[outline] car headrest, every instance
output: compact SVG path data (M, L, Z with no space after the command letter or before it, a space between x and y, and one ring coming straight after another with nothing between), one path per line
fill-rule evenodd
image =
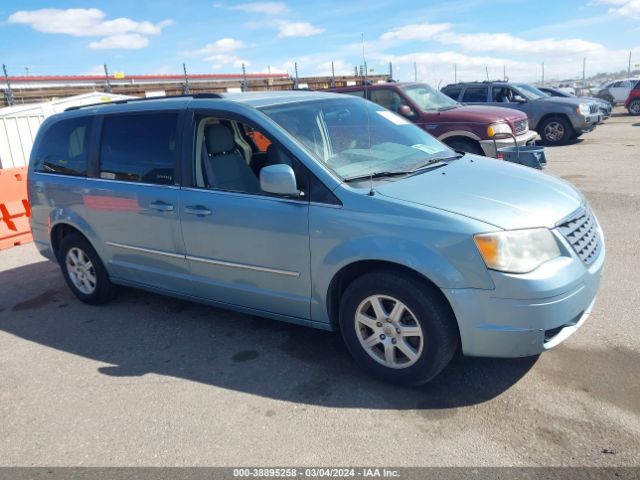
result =
M266 160L265 164L268 166L269 165L283 164L287 165L292 166L291 160L287 154L280 148L276 144L272 144L267 148L266 155Z
M232 151L234 148L234 140L232 132L228 126L221 124L213 124L205 127L204 134L207 150L210 155L216 155Z

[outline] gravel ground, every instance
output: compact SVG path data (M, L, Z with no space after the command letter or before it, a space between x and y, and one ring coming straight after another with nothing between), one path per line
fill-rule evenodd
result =
M614 466L640 465L640 268L638 242L640 235L638 183L640 176L640 118L618 114L571 146L548 148L549 172L575 183L588 197L605 230L608 256L604 281L594 313L582 329L563 345L539 357L513 360L458 358L433 382L417 390L390 386L370 379L354 366L337 335L229 312L133 290L123 290L117 300L106 307L87 307L73 298L55 265L41 258L31 244L0 252L0 465L97 466L369 465L374 466L489 466L516 465Z

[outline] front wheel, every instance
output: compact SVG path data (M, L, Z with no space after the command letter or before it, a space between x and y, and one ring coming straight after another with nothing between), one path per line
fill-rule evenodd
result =
M632 101L631 101L628 107L628 111L630 115L640 115L640 99L636 99Z
M367 274L353 281L347 288L341 300L340 315L340 326L343 338L351 354L359 365L382 380L405 385L419 385L428 382L444 369L455 353L458 343L458 336L454 315L446 301L425 282L411 276L396 272L380 273Z
M574 133L571 124L566 119L559 117L552 117L542 122L540 126L539 133L545 144L553 146L556 145L562 145L567 143Z

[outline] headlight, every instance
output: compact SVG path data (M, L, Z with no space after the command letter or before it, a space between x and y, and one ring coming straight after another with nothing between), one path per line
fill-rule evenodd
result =
M545 228L505 231L475 235L474 240L487 267L496 270L513 273L526 273L532 271L547 261L560 256L560 251L556 240L550 230Z
M504 133L511 134L513 133L511 127L506 123L495 123L490 125L487 129L487 134L489 138L493 137L495 135Z
M584 116L588 115L590 112L590 105L587 103L581 103L577 109L578 113Z

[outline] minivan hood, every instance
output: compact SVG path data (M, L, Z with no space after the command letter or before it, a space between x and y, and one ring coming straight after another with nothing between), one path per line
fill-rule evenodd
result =
M523 112L514 109L490 106L474 105L466 105L438 112L440 121L445 122L469 122L487 124L508 120L510 123L527 118Z
M567 182L534 169L502 161L467 154L461 159L452 161L448 165L395 181L380 183L375 187L376 192L387 197L448 211L479 220L503 229L514 229L538 227L553 228L557 223L577 210L584 202L582 194Z

